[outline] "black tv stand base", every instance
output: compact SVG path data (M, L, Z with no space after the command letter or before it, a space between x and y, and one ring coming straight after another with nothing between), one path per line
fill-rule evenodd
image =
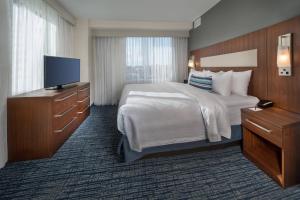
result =
M47 90L60 90L64 88L62 85L57 85L59 86L44 88Z

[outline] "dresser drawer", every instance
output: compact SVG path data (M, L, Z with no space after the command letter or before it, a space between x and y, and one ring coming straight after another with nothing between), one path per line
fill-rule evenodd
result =
M89 106L87 107L81 111L78 111L78 122L81 123L89 116L90 112L90 107Z
M77 101L78 103L78 112L83 111L85 110L83 109L86 109L90 104L90 97L86 97L85 99Z
M70 122L69 122L62 128L58 130L54 130L52 135L53 143L53 152L55 152L64 142L72 133L77 127L78 119L77 117L73 117Z
M78 106L74 105L67 110L61 113L57 114L54 115L53 123L53 129L55 130L59 130L66 126L73 118L74 117L76 117L78 108Z
M83 88L79 88L78 91L78 101L81 101L85 99L90 96L90 87L81 87Z
M72 127L74 127L75 122L76 124L77 117L73 117L64 125L65 126L59 129L54 130L54 133L57 134L62 134L70 131L71 129L72 131Z
M72 106L77 104L77 92L75 91L68 93L55 99L54 100L54 115L59 114L64 112L71 108Z
M244 128L246 128L252 132L264 138L280 147L282 147L282 129L272 124L248 115L242 115L242 124Z

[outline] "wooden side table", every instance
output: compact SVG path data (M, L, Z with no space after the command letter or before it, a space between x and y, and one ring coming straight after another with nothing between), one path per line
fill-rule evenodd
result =
M243 152L246 157L253 162L283 187L286 187L300 183L300 115L296 114L277 108L271 107L273 108L268 108L261 111L252 111L249 109L242 109L243 142Z

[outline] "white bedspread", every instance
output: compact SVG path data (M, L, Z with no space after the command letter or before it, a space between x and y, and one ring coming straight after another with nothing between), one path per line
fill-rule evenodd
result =
M231 137L231 131L227 108L215 95L186 84L176 83L164 83L162 84L132 84L125 86L119 105L118 118L118 127L119 131L127 136L131 149L140 152L145 148L170 144L189 142L202 140L207 138L212 142L220 141L222 136L229 138Z

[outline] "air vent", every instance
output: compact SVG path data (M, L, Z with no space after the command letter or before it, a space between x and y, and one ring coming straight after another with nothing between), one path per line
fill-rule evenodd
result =
M201 17L196 18L193 22L193 28L195 29L201 25Z

